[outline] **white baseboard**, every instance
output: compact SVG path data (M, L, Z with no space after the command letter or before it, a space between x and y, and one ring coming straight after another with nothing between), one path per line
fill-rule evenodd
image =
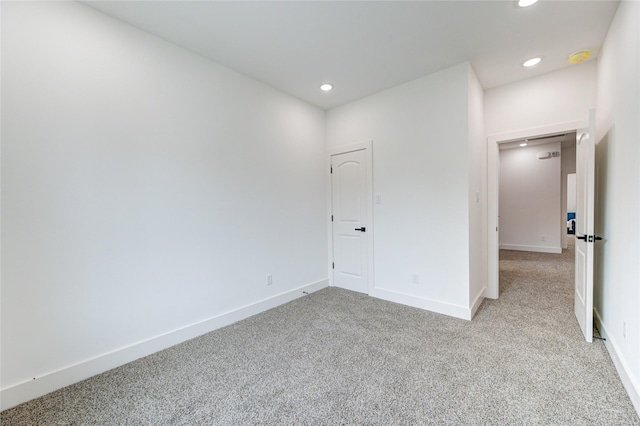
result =
M594 318L596 325L602 337L606 339L604 343L608 351L616 369L627 392L637 413L640 417L640 385L630 372L628 364L624 357L620 355L619 347L616 343L615 339L608 333L599 313L595 308L594 310Z
M517 245L507 244L500 244L499 247L500 249L509 250L524 251L545 253L560 254L562 253L562 247L540 246Z
M329 285L329 279L323 279L242 307L193 324L188 325L115 350L48 373L37 378L2 389L0 393L0 410L4 410L114 368L196 337L273 308L303 296L303 292L310 293L323 289Z
M421 297L378 288L376 288L371 291L370 296L389 301L415 307L442 314L462 319L469 320L472 318L472 308L450 304L430 299Z
M484 299L484 295L488 287L484 287L478 294L473 302L471 306L470 313L470 319L472 319L475 315L478 309L482 303Z

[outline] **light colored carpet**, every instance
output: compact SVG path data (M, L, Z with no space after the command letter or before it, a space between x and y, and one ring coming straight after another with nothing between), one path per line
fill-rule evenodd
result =
M602 342L585 343L573 315L571 250L561 255L501 252L501 299L485 301L472 323L330 287L285 305L131 363L1 413L2 424L186 424L227 425L250 424L339 424L404 425L422 424L489 425L550 424L585 425L636 425L640 423Z

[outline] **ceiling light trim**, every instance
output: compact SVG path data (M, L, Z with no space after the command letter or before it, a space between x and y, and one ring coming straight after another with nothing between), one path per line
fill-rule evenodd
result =
M531 6L539 1L537 0L518 0L517 2L517 6L518 6L521 8L525 8Z
M539 57L534 57L524 61L522 64L523 67L528 67L526 68L532 67L539 64L542 60L543 59L540 55Z

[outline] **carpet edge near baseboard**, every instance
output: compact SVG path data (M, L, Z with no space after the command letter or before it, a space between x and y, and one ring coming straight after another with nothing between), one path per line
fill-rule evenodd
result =
M120 366L223 327L276 307L325 288L329 286L329 279L326 278L267 298L238 308L195 323L190 324L114 350L47 373L28 381L12 385L0 391L0 412L15 406Z

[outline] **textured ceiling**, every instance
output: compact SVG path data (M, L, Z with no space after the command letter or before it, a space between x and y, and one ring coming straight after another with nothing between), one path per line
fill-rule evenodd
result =
M618 5L618 1L542 1L528 8L518 8L513 1L368 1L316 1L281 2L217 1L92 1L85 4L271 86L325 109L346 103L469 60L485 89L516 81L569 66L568 54L581 49L591 49L595 60ZM544 56L542 63L532 69L521 67L523 60L533 56ZM331 82L336 89L328 93L320 92L319 85L324 82Z

